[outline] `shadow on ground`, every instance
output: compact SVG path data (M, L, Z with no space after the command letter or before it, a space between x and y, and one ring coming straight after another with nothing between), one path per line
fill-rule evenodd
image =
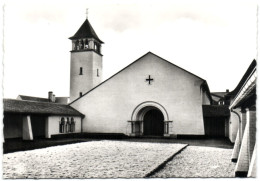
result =
M106 138L61 138L49 139L41 138L37 138L32 141L25 141L21 139L6 139L4 143L3 144L3 152L5 153L9 153L19 151L23 151L36 149L49 147L52 146L63 145L83 142L94 141L106 140ZM172 139L162 138L125 138L117 139L109 138L109 140L127 141L132 142L143 142L164 143L179 143L188 144L194 146L201 146L214 147L231 149L233 148L233 144L227 139L222 138L214 139L210 138L192 139L176 139L170 138Z

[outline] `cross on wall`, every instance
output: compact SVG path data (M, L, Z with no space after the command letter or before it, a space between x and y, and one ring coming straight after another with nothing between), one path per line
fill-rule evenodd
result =
M151 85L151 81L152 81L155 79L151 78L150 74L148 79L145 80L149 82L149 85Z

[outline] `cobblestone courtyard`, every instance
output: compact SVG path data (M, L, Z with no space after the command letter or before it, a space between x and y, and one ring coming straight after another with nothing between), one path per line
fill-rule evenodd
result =
M234 172L235 168L235 163L231 162L231 157L232 149L214 148L210 147L189 146L179 154L174 157L174 159L168 162L165 167L154 175L152 177L162 178L185 177L219 177L223 178L232 177L236 177Z
M185 144L167 143L152 143L136 142L114 141L93 141L60 146L56 146L42 149L4 154L3 159L3 177L6 178L141 178L156 168L167 159L186 146ZM178 154L170 161L158 172L151 177L234 177L233 173L235 164L231 163L230 158L232 149L226 149L209 147L193 146L188 146L179 154Z
M173 144L151 143L123 142L125 141L94 141L89 142L58 146L28 151L5 154L3 158L3 172L4 178L134 178L141 178L154 169L168 158L187 145L184 144Z

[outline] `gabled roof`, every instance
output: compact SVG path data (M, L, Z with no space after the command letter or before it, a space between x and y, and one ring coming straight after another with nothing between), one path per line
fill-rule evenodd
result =
M227 92L211 92L212 100L214 100L214 103L216 104L219 102L217 101L223 100L225 95L229 93Z
M224 98L225 95L229 93L227 92L211 92L211 95L221 98Z
M95 89L111 79L129 67L140 60L141 59L149 54L150 54L157 57L162 60L170 64L171 65L175 66L180 69L198 78L202 80L203 82L201 86L202 89L205 90L211 102L212 102L212 98L211 97L209 88L207 83L206 80L205 80L194 74L174 64L166 60L151 52L149 52L147 53L136 60L127 66L110 77L104 81L102 82L98 85L82 95L82 96L76 99L70 103L68 104L70 105L76 101L80 99Z
M84 115L70 106L68 105L55 103L45 102L28 101L22 100L8 99L4 99L3 102L4 108L4 112L7 113L11 113L30 114L36 114L55 115L74 116L79 116L84 117Z
M17 96L19 97L23 100L31 101L44 102L50 102L48 98L44 98L36 97L28 96L21 95Z
M73 36L68 39L75 40L73 39L86 38L93 38L100 42L101 43L103 43L98 37L93 28L87 18L85 21L74 35L75 36Z
M203 110L203 116L206 117L226 117L230 116L230 111L228 106L226 105L204 105L202 106Z

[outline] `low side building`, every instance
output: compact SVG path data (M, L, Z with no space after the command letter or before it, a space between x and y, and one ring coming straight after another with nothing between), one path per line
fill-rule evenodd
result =
M204 123L205 135L206 137L215 138L224 138L229 136L229 123L230 113L229 109L227 105L202 105L203 111Z
M79 133L81 132L83 115L78 111L68 105L50 102L32 101L19 100L11 99L4 99L3 103L4 105L4 139L13 138L21 138L24 140L32 140L36 137L41 137L50 138L54 135L64 134Z

